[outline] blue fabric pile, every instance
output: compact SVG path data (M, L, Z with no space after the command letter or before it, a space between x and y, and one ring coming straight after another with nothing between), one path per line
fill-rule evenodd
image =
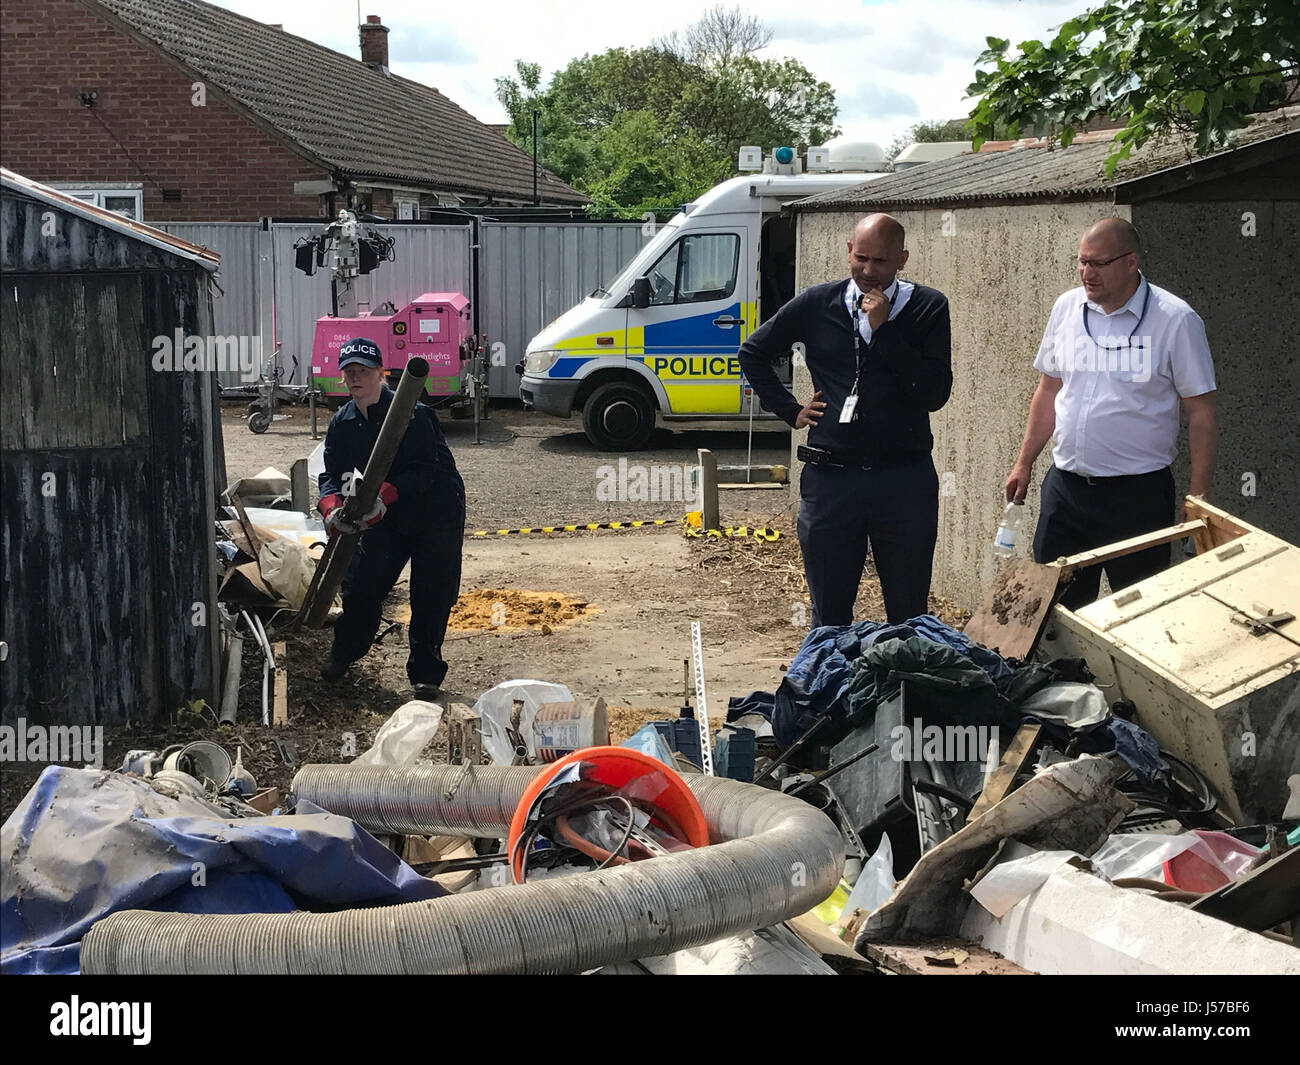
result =
M0 896L0 972L68 974L78 972L80 940L93 924L114 911L133 909L212 914L277 913L411 902L446 895L444 888L420 875L352 821L303 803L295 815L230 820L221 810L195 798L162 796L140 778L114 772L49 766L0 830L0 860L5 871Z
M933 615L922 615L897 626L868 620L845 626L823 626L810 631L773 697L759 691L732 702L728 720L747 712L761 712L770 717L777 742L783 749L793 743L820 718L830 718L836 723L817 732L817 743L824 744L862 718L866 705L897 691L897 676L911 673L920 680L928 661L942 667L934 680L951 688L962 684L971 695L971 709L983 718L994 703L1004 724L1036 719L1019 709L1019 704L1046 686L1061 680L1090 681L1094 679L1082 659L1061 659L1046 665L1011 666L1000 656L974 642ZM1168 771L1154 739L1134 723L1112 716L1096 726L1073 734L1083 752L1097 754L1116 751L1145 783ZM1071 738L1071 730L1045 722L1049 735L1063 742ZM848 697L856 675L855 719L851 718ZM979 678L980 671L987 677L995 694ZM917 638L937 645L929 650Z

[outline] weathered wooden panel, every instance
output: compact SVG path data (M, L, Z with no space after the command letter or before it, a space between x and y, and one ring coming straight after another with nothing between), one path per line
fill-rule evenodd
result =
M151 370L152 337L203 333L210 329L210 306L205 275L182 267L161 273L7 274L4 288L16 300L4 317L4 378L20 388L3 390L6 419L4 470L4 618L10 656L2 670L3 718L64 723L111 723L170 715L189 698L210 698L216 653L212 546L213 472L210 455L220 434L215 405L201 373Z
M13 302L5 316L5 377L22 388L18 401L7 395L5 410L14 418L17 429L6 431L6 445L29 449L113 446L145 439L147 423L147 379L150 349L145 338L140 274L25 274L6 276L5 286Z
M0 509L5 576L2 595L5 638L11 649L0 671L3 720L66 724L113 724L150 717L159 708L159 644L153 619L156 597L151 527L153 502L149 486L150 449L144 447L3 452L3 488Z
M23 365L20 334L17 315L12 313L15 290L6 277L0 287L0 380L3 384L0 388L0 447L7 450L25 448L26 428L24 412L29 406L29 384Z
M38 270L44 272L75 270L174 269L182 260L152 245L78 216L7 192L0 201L0 269L7 271Z
M163 670L162 695L167 712L175 711L185 699L203 694L211 700L210 681L213 659L212 627L217 623L209 592L209 569L213 564L210 506L211 477L205 457L204 420L212 416L199 372L150 371L148 384L153 462L155 565L158 594L157 620ZM202 334L207 328L206 292L201 294L194 273L176 271L144 275L145 320L153 335L167 334L178 326L187 334Z

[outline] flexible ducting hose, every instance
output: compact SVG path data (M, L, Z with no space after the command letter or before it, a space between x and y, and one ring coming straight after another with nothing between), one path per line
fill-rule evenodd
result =
M755 786L711 777L685 776L704 811L714 845L601 871L399 905L339 912L221 916L129 911L113 914L93 926L82 941L81 964L84 974L199 973L255 974L272 973L567 973L676 951L779 922L809 910L832 893L842 872L843 850L839 832L824 814L798 799ZM504 838L516 805L537 768L418 766L403 770L316 765L303 767L293 780L293 793L376 832Z

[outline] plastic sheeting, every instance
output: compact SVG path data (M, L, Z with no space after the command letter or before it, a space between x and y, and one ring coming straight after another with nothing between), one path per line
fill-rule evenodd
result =
M563 684L527 679L514 679L500 683L481 695L472 708L481 717L483 745L496 765L510 766L514 753L506 734L514 699L522 700L524 704L520 722L520 733L534 760L538 757L537 735L534 727L537 710L543 704L551 702L566 702L574 700L572 692Z
M354 759L352 765L388 766L396 768L405 768L415 763L436 734L444 712L440 705L422 700L411 700L399 707L380 728L371 747Z
M186 796L171 799L154 791L143 779L118 773L50 766L0 830L0 971L7 973L77 973L81 939L94 922L118 910L140 909L193 913L273 913L381 905L422 900L447 894L440 886L418 874L351 820L311 808L295 815L234 820L207 802Z

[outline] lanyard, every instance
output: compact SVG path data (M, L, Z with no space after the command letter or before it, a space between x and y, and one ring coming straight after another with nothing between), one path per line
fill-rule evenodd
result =
M853 338L856 373L854 384L849 396L858 396L863 367L860 354L861 329L860 304L864 295L856 288L856 282L850 281L854 286L853 313ZM893 300L885 296L887 302L892 313ZM897 287L895 299L898 293ZM885 295L883 289L881 295Z
M1150 285L1148 281L1147 291L1144 297L1137 323L1132 328L1129 334L1122 343L1112 346L1100 343L1092 334L1088 322L1088 304L1085 297L1082 307L1082 316L1085 330L1090 340L1099 348L1106 351L1114 351L1129 347L1135 333L1141 326L1146 314L1150 296Z

